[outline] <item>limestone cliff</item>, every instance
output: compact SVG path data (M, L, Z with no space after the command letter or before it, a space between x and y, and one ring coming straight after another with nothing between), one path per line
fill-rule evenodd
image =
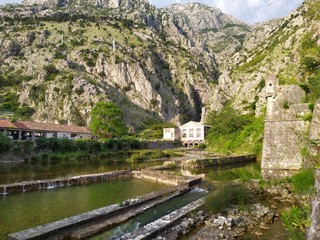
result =
M4 88L1 94L2 99L10 98L12 102L8 109L31 110L33 120L64 123L87 124L90 116L90 111L96 101L103 100L112 101L125 111L125 121L133 128L141 128L155 121L163 120L178 123L184 122L190 119L200 120L202 107L209 101L211 89L217 75L217 67L214 56L203 48L190 36L185 35L166 13L162 13L146 4L138 7L144 11L136 15L137 11L128 9L102 9L92 6L87 8L75 7L80 11L76 12L68 7L61 7L57 9L38 6L25 7L14 6L16 13L21 15L22 20L4 9L1 14L9 20L2 23L5 30L0 32L1 46L0 57L3 63L1 67ZM140 17L134 20L133 15ZM12 94L8 96L8 88ZM16 24L8 24L9 21Z

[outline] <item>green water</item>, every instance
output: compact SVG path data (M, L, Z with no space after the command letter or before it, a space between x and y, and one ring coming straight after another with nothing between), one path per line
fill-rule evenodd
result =
M119 202L123 200L168 187L166 185L140 179L126 179L97 184L93 184L85 186L77 186L58 188L47 190L43 190L36 192L26 192L19 194L12 194L0 196L0 239L5 239L8 233L12 233L61 219L67 217Z
M102 240L107 239L114 240L118 239L123 235L131 232L146 225L147 224L156 220L196 200L206 195L207 193L199 189L195 189L181 196L172 199L156 206L133 218L127 222L111 229L101 234L91 238L93 240Z
M29 163L13 164L0 164L0 184L6 184L18 182L27 181L68 177L85 174L89 174L105 172L119 170L126 170L130 169L134 170L139 169L146 167L158 165L162 165L162 162L158 161L146 161L142 163L132 163L126 162L126 157L116 157L118 158L95 160L87 160L77 161L75 160L53 164L33 164Z

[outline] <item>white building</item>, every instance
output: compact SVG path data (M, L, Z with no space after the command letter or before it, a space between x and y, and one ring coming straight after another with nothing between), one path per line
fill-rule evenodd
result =
M206 136L209 128L211 127L198 122L191 121L179 127L181 134L181 140L184 146L190 147L199 145L200 143L204 142Z
M191 147L196 146L205 141L205 138L210 127L205 125L200 122L197 122L191 121L183 125L178 128L164 128L163 133L163 139L165 140L169 140L173 141L179 139L182 141L183 145L187 147Z
M178 128L164 128L163 131L163 139L165 140L174 141L180 139L180 129Z

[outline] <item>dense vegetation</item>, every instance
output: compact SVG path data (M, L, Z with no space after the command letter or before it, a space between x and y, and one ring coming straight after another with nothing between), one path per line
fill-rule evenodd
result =
M250 114L246 115L242 115L235 110L228 106L227 106L220 112L212 112L208 115L207 120L207 124L211 126L211 128L208 133L207 141L208 147L212 151L226 154L235 153L254 153L258 156L260 156L262 151L263 131L264 124L262 116L258 118Z
M101 138L105 138L120 137L128 133L128 130L125 123L123 121L123 117L124 117L123 113L119 107L115 104L111 102L101 102L96 103L91 112L91 117L90 128L94 134Z
M300 57L302 66L305 71L306 79L306 85L301 85L305 90L307 94L307 98L306 101L313 103L320 98L320 80L319 82L320 76L320 47L317 43L317 38L312 37L311 34L306 34L302 40L301 44Z
M308 200L306 203L300 203L300 205L294 205L288 208L281 213L281 218L285 227L288 231L290 235L290 239L297 240L304 239L305 235L306 229L310 227L311 219L310 220L311 210L310 203L313 197L315 189L315 178L313 169L306 169L290 178L286 179L288 183L292 184L294 192L300 195L306 196Z

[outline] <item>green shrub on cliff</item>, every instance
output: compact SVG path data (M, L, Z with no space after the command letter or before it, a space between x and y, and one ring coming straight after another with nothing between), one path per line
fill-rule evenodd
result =
M314 170L312 169L306 169L295 175L290 179L293 185L294 189L295 192L299 194L310 194L313 190L314 192L315 181Z
M254 116L250 115L241 115L235 110L228 106L220 112L211 112L208 116L207 120L207 124L211 126L206 140L209 148L210 149L215 152L227 153L253 153L260 157L262 150L263 133L264 127L263 117L258 118Z

